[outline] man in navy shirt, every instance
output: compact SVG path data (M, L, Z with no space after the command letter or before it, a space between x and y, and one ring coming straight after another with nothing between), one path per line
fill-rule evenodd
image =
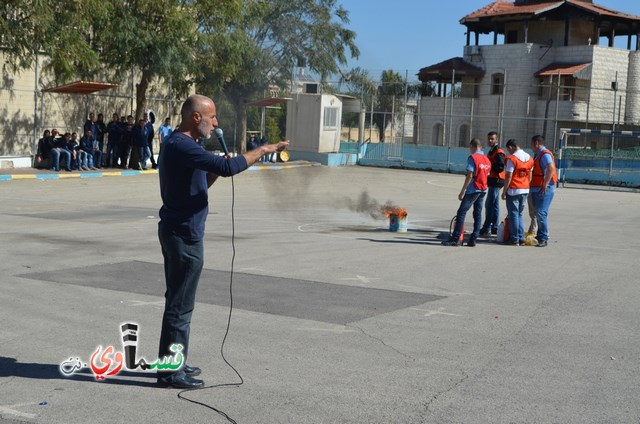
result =
M200 368L187 366L190 324L197 287L203 265L203 242L206 218L208 214L208 189L219 176L228 177L242 172L264 155L273 153L287 146L288 141L267 145L233 158L217 156L205 150L198 140L209 138L214 128L218 125L215 104L210 98L199 95L192 95L184 102L181 112L182 123L164 142L160 160L162 164L159 171L160 189L163 204L159 212L160 218L158 233L164 260L166 286L165 303L159 347L159 358L171 357L175 352L175 344L181 344L185 364L179 371L158 373L158 383L162 386L170 386L180 388L195 388L204 386L204 381L193 378L201 373Z

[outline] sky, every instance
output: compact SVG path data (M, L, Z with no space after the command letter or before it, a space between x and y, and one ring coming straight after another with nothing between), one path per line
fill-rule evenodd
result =
M337 0L349 13L350 23L346 26L357 33L356 44L360 50L359 60L350 60L345 70L358 66L369 71L371 77L379 76L383 70L392 69L404 75L407 70L410 80L420 69L463 54L463 48L466 43L466 28L458 22L462 17L493 2L491 0L451 0L439 2L425 0ZM640 0L598 0L594 3L614 10L640 16ZM493 44L493 37L487 35L480 38L480 44ZM626 39L622 40L626 49Z

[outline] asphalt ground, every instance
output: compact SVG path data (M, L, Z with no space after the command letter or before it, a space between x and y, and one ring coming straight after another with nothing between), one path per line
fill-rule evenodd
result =
M223 361L220 351L229 312L229 274L235 238L234 307L224 354L245 379L241 386L191 391L183 395L221 410L240 423L640 423L639 303L638 266L640 193L575 185L557 190L550 214L551 240L547 248L502 246L482 238L476 247L442 247L439 242L458 206L457 194L464 178L459 175L360 167L328 168L318 166L266 172L248 172L234 177L235 205L232 217L232 180L218 180L210 192L211 207L205 239L205 265L192 324L189 363L203 368L202 378L210 385L238 382L238 377ZM139 324L138 355L150 361L157 353L164 289L161 254L156 233L160 201L156 173L106 178L22 179L0 182L0 423L223 423L227 420L210 409L177 398L178 390L157 388L152 372L122 371L99 382L87 367L66 378L58 368L71 357L87 364L99 345L122 351L120 324L130 322ZM408 210L408 233L390 233L387 222L352 210L367 199L369 205L391 201Z

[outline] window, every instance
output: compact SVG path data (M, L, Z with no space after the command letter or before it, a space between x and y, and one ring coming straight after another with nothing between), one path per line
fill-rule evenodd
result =
M442 124L438 123L434 125L432 133L432 145L444 145L444 128Z
M518 41L518 31L516 30L508 30L506 36L506 40L505 44L516 44Z
M497 73L492 75L492 79L491 92L492 95L502 95L504 90L504 74L500 73Z
M541 99L548 99L555 100L558 95L558 76L551 76L551 83L548 78L539 78L539 87L538 94ZM576 87L576 78L570 75L560 76L559 98L563 101L575 101Z
M323 125L324 129L333 129L338 128L339 124L339 115L338 117L339 107L324 107L324 118Z
M575 101L575 94L576 80L572 75L561 76L560 93L560 99L567 101Z
M470 136L469 125L465 124L464 124L460 126L459 131L459 135L458 140L459 147L468 147L470 140Z

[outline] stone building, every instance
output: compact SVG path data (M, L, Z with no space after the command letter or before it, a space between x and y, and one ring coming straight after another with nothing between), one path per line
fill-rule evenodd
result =
M500 131L503 140L514 138L526 143L533 134L543 134L555 144L559 136L559 128L636 129L640 121L640 17L615 11L587 0L565 0L557 1L525 0L507 1L499 0L463 17L459 22L467 28L466 43L462 56L420 69L420 81L436 88L420 101L419 143L428 145L462 147L474 136L483 139L490 130ZM582 142L593 148L608 141L596 139ZM481 36L488 42L481 44Z

